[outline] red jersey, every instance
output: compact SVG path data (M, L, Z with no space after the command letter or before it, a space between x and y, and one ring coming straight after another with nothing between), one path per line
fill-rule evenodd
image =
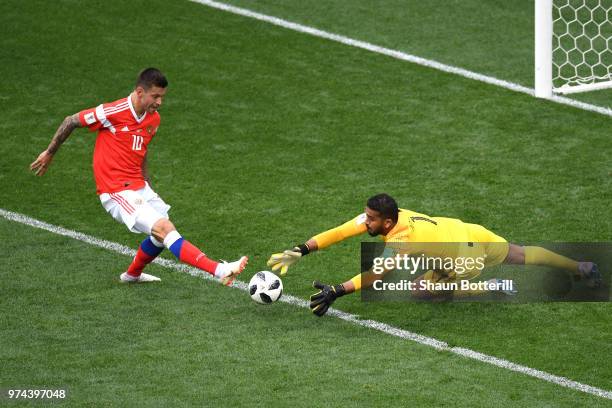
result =
M155 134L160 123L160 116L158 112L151 114L146 112L139 118L133 107L130 96L113 102L102 104L96 107L79 112L79 119L82 126L86 126L92 131L98 131L93 158L93 168L98 194L116 192L128 189L137 190L145 186L145 182L142 172L142 164L147 151L147 146Z

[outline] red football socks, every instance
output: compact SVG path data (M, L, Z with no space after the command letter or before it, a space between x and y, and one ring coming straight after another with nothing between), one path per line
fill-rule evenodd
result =
M151 262L163 251L164 247L159 243L155 244L153 238L147 237L142 242L138 249L137 253L127 271L128 274L134 277L139 277L141 274L145 266Z
M179 259L183 262L214 275L218 262L214 261L209 258L200 250L188 241L183 239L182 240L180 250L180 254Z

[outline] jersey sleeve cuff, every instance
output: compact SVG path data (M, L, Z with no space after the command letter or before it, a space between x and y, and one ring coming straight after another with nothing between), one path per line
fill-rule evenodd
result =
M95 131L95 124L99 121L95 113L95 109L87 109L79 112L78 117L80 123L82 127L87 127L91 131Z

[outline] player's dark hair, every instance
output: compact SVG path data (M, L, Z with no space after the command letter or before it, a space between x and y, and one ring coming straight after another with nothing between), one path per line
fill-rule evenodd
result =
M399 211L397 203L392 197L385 193L381 193L369 198L366 205L372 210L379 212L383 218L387 218L391 219L394 223L398 221L398 217Z
M136 83L136 87L140 86L146 90L150 89L153 86L164 88L168 87L168 82L166 78L163 73L159 70L155 68L146 68L139 73L138 78Z

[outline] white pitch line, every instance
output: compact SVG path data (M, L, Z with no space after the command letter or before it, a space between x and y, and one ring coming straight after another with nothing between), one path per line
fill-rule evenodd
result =
M521 85L464 69L441 63L437 61L424 58L376 45L368 42L357 40L341 35L332 33L272 16L267 15L250 10L211 0L190 0L190 1L220 10L265 22L288 29L337 42L350 46L367 50L376 53L386 55L393 58L409 62L467 78L525 94L535 96L534 89ZM562 104L612 117L612 109L587 103L556 95L549 100Z
M552 374L464 348L458 347L451 347L445 342L415 333L373 320L362 320L357 316L331 307L326 315L337 317L342 320L403 339L413 341L420 344L493 365L512 371L520 373L568 388L612 400L612 392L585 384L580 383L567 378ZM5 219L74 239L85 243L132 257L136 255L136 251L118 243L100 239L95 237L41 221L22 214L9 211L0 208L0 215ZM207 279L213 279L211 275L195 268L167 259L157 258L154 262L164 267ZM308 308L308 302L300 298L286 294L282 294L281 301L303 308ZM233 287L248 293L248 284L236 280Z

